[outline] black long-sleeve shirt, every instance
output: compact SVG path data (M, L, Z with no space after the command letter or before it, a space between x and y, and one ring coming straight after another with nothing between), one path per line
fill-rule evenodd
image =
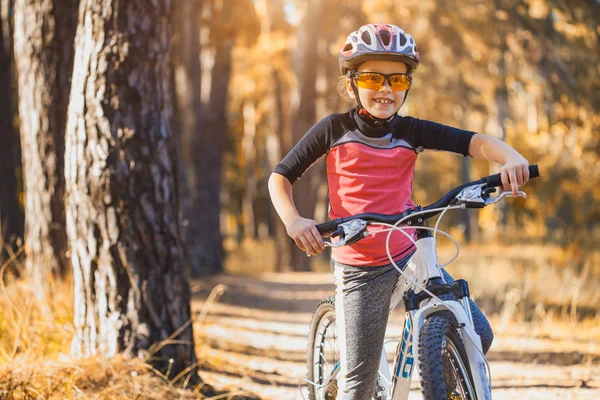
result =
M273 170L293 183L302 176L306 170L320 158L326 156L328 187L330 206L329 216L333 219L367 212L387 214L397 214L414 205L411 199L414 170L417 154L425 149L430 149L455 152L467 156L471 138L475 133L416 118L395 116L390 122L378 127L368 124L353 109L345 113L330 115L316 123ZM364 239L352 245L333 248L332 257L338 262L349 265L383 265L388 263L385 247L385 235L379 234ZM390 242L390 251L396 260L412 249L412 242L403 234L395 231Z

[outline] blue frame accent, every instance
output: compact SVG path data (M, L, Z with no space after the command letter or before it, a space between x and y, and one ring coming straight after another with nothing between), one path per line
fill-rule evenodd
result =
M401 374L402 378L406 379L410 378L414 364L413 350L412 341L412 329L411 321L408 316L405 321L405 326L401 344L401 348L398 362L396 370L394 373L397 379ZM407 344L408 342L412 343L407 348ZM404 356L406 351L406 357Z

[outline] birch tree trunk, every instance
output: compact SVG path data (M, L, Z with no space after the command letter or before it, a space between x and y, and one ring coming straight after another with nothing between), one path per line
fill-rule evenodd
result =
M178 220L179 204L174 156L176 141L169 126L172 110L170 99L170 2L166 0L149 1L82 0L75 46L75 63L68 119L66 148L67 227L74 274L74 323L76 332L72 350L75 355L101 355L112 357L117 353L144 358L173 378L178 374L196 377L196 360L190 314L190 291L185 272L186 265Z
M19 107L25 204L25 240L26 270L36 283L39 295L42 288L42 280L51 272L64 274L68 269L66 257L67 241L65 229L64 198L64 135L73 58L73 41L75 34L78 0L15 0L15 16L14 48L18 79Z

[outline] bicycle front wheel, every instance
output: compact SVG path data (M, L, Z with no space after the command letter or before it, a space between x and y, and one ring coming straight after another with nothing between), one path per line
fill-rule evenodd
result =
M453 314L446 312L432 314L425 322L419 334L419 362L422 391L424 399L429 400L476 400L472 376L464 345L456 329L456 323Z
M317 307L313 315L309 330L307 360L308 379L312 382L308 386L309 400L335 400L338 392L338 378L340 366L340 356L336 334L335 315L335 298L331 296L321 302Z

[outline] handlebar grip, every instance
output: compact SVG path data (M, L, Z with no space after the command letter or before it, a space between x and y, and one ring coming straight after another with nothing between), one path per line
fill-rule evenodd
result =
M529 166L530 179L537 178L540 176L539 171L538 165L536 164Z
M502 185L501 176L502 175L498 173L481 179L482 183L486 183L491 187L498 187ZM540 176L539 173L539 169L537 164L533 164L535 165L530 165L529 168L530 179L536 178Z
M332 220L315 226L321 235L329 234L337 231L338 227L338 221L336 220Z

